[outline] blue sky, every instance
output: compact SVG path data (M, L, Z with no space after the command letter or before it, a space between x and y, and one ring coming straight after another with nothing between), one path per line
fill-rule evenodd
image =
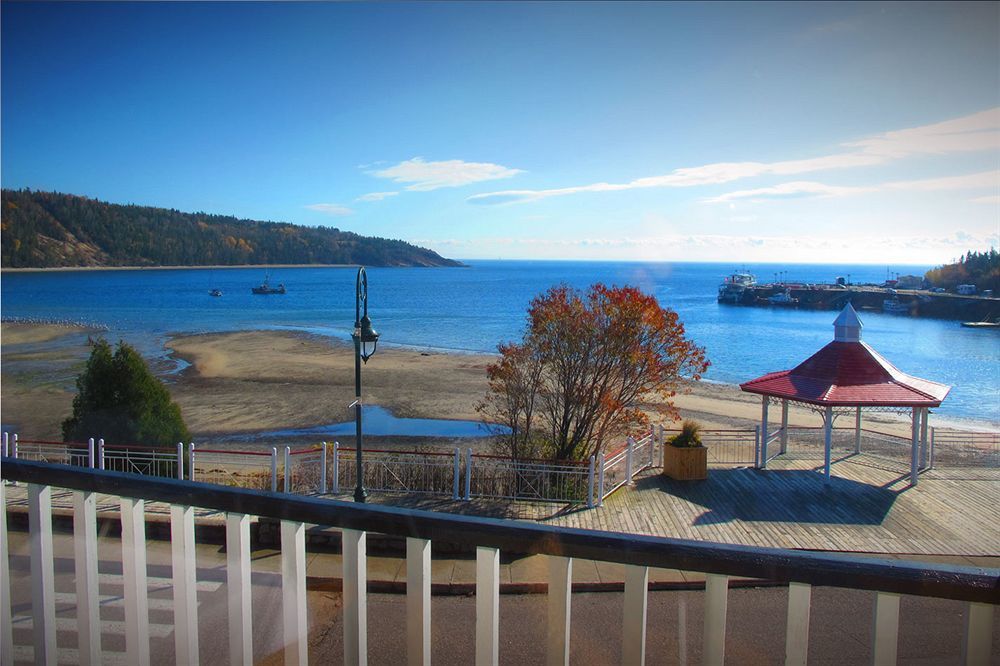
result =
M683 260L932 264L1000 243L1000 7L998 3L896 4L441 3L411 4L239 3L2 3L2 71L2 186L65 191L107 200L340 228L415 242L452 257Z

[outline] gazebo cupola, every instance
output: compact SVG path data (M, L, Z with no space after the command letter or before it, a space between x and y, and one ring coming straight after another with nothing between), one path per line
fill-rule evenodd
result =
M780 437L781 453L787 449L788 402L802 403L823 413L825 433L825 476L830 478L831 438L833 421L836 415L851 412L855 414L855 451L861 453L861 411L907 411L911 413L911 483L915 486L921 462L927 458L927 421L930 408L939 406L950 390L949 386L911 376L899 370L861 339L862 322L849 302L834 322L834 340L791 370L770 373L741 384L741 390L762 395L761 449L757 466L766 467L768 442ZM768 405L771 399L780 399L782 407L782 423L780 431L768 434Z

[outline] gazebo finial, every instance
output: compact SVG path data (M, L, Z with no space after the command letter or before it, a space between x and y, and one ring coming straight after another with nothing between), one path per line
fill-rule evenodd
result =
M835 329L835 333L834 340L838 342L859 342L861 339L861 330L863 325L851 303L849 301L833 324Z

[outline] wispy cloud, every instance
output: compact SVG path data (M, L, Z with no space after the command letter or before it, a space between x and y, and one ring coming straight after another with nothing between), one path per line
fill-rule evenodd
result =
M400 193L396 191L391 191L387 192L374 192L363 195L357 198L356 201L361 202L371 202L380 201L390 197L396 196Z
M303 206L307 209L319 212L330 216L337 217L347 216L353 214L353 210L340 204L332 203L319 203Z
M529 202L547 198L590 192L608 192L647 188L664 188L718 185L742 179L768 175L787 176L822 171L879 165L908 156L994 150L1000 149L1000 106L990 110L943 122L879 134L844 144L848 151L814 158L773 162L723 162L693 167L679 168L663 175L640 178L624 183L599 182L585 185L539 190L508 190L473 195L466 200L473 204L492 205Z
M810 181L801 181L785 183L769 187L735 191L704 200L708 203L720 203L738 200L746 200L757 201L767 199L780 199L814 197L837 197L891 190L916 191L934 191L991 188L1000 188L1000 171L987 171L971 174L939 178L889 182L878 185L865 187L851 186L838 186Z
M523 172L522 170L510 168L491 163L467 162L460 160L434 161L429 162L420 157L415 157L388 168L369 172L372 176L391 180L398 183L408 183L404 189L412 191L428 191L448 187L457 187L485 181L509 178Z
M970 201L974 203L990 204L995 205L1000 205L1000 195L988 195L990 196L985 196L971 199Z

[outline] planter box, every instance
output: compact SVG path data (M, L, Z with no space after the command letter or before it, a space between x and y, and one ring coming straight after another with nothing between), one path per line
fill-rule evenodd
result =
M668 444L664 446L664 459L663 474L676 480L702 480L707 478L707 447L703 446L697 447L675 447Z

